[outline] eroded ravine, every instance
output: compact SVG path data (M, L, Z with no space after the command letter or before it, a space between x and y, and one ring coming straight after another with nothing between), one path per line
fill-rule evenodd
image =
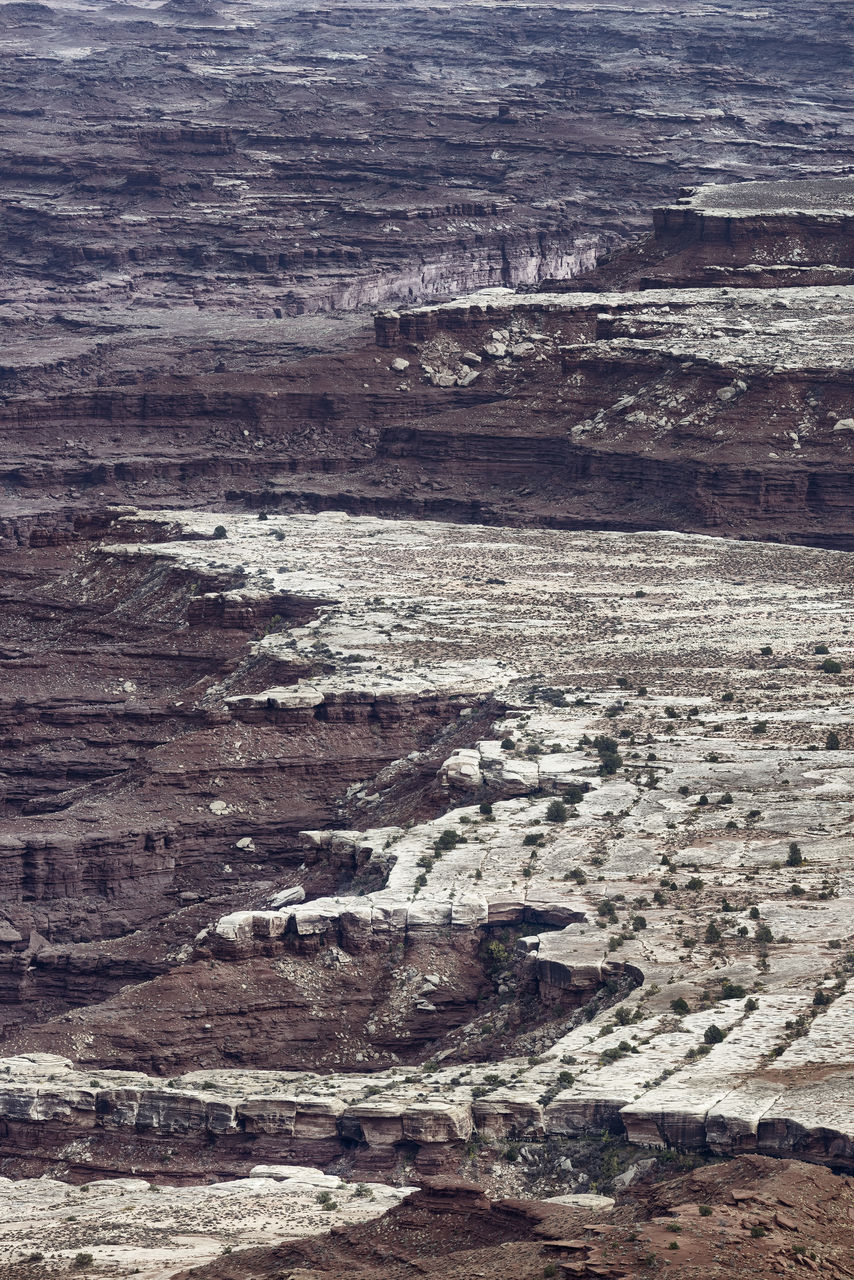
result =
M847 750L826 748L847 718L847 558L840 553L672 536L513 531L330 517L177 516L164 516L164 529L184 521L196 540L159 543L156 558L197 573L213 556L223 573L244 566L242 586L203 595L199 614L226 616L283 589L318 606L313 619L253 642L264 662L323 660L296 683L239 693L227 680L205 689L206 706L220 698L234 740L259 716L281 725L323 713L358 728L360 706L455 703L463 738L432 743L434 808L392 822L409 764L391 764L350 792L347 830L299 835L303 878L316 854L357 866L367 877L295 904L292 875L273 874L263 895L233 895L187 948L168 973L12 1038L4 1106L8 1168L27 1173L58 1166L77 1176L129 1167L153 1177L168 1138L170 1179L246 1171L260 1162L330 1163L396 1176L458 1166L474 1133L485 1144L572 1142L603 1126L636 1142L705 1152L749 1149L851 1167L851 1138L846 1119L848 1021ZM151 559L152 547L119 542L96 553L109 565ZM263 814L264 798L247 790L238 801L247 834ZM58 1057L26 1057L38 1049L88 1065L80 1076ZM114 1070L148 1063L160 1080ZM83 1143L63 1157L71 1130ZM227 537L207 541L220 521ZM414 771L424 779L429 752Z

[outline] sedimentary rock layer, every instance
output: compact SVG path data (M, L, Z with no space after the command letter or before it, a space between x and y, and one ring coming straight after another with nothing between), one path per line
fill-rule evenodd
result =
M274 595L318 602L314 620L255 641L250 662L324 655L327 669L288 686L238 693L230 676L205 690L205 706L229 708L231 741L244 740L244 716L340 706L393 695L398 705L467 693L456 720L471 723L488 694L508 708L488 735L474 734L433 764L442 816L400 823L401 763L350 789L347 829L299 834L306 872L312 851L379 875L378 882L300 901L291 876L254 887L209 922L160 977L9 1037L3 1114L5 1167L33 1173L61 1159L68 1172L152 1168L170 1132L182 1134L171 1175L244 1172L259 1159L322 1163L347 1156L359 1169L393 1171L404 1158L423 1174L461 1162L468 1142L572 1144L603 1127L638 1144L704 1151L792 1154L845 1171L854 1165L850 1119L851 1056L849 806L847 557L839 553L685 537L475 529L336 516L328 517L223 517L215 565L223 575L244 566L241 588L204 594L202 614ZM156 559L192 576L209 563L215 516L185 517L189 540L103 548L105 566ZM310 1032L310 999L328 1010L327 973L341 995L335 1023ZM164 1081L115 1071L135 1062L151 1064ZM260 810L248 793L240 817L248 834ZM253 1072L274 1054L291 1072ZM275 567L281 544L299 568ZM81 1136L72 1156L64 1156L70 1132Z

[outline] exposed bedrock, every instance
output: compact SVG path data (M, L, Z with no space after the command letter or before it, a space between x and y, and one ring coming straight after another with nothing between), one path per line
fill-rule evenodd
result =
M0 379L9 393L150 379L164 372L249 371L278 360L283 350L324 349L324 311L427 299L494 285L535 286L544 276L567 277L591 265L597 252L642 231L651 209L682 183L835 174L850 161L850 13L836 0L821 0L807 10L776 0L757 17L722 0L643 6L642 23L631 8L592 8L585 0L528 10L471 4L452 12L409 0L393 9L334 7L322 15L290 5L192 13L162 5L143 14L106 5L87 10L4 6L0 183L4 346Z
M375 319L375 348L359 338L347 350L254 372L148 380L144 392L126 387L10 397L0 410L0 437L7 441L0 475L10 495L1 529L7 545L48 545L99 538L110 525L110 505L237 504L259 511L324 511L564 528L675 529L850 549L854 544L854 409L849 353L854 327L854 283L812 278L805 262L797 287L780 287L771 270L777 258L808 259L808 243L783 244L767 234L759 278L746 274L739 288L705 287L708 255L728 272L729 239L660 231L655 240L614 258L586 281L610 292L520 292L491 288L449 302L382 312ZM846 238L849 180L821 185L820 194L844 208L836 222L813 205L813 183L783 183L775 205L773 184L708 187L691 198L700 209L733 202L736 228L761 204L762 234L793 216L782 206L803 188L802 237ZM644 288L653 259L662 267L660 288ZM694 207L678 205L676 219Z
M97 954L104 990L80 1008L53 1006L48 973L36 979L41 949L4 931L10 957L32 950L33 980L43 984L35 1022L9 1029L0 1066L0 1156L10 1174L55 1170L76 1177L129 1170L179 1179L246 1172L260 1162L303 1161L396 1177L464 1166L479 1151L487 1168L523 1144L535 1163L573 1159L578 1144L606 1131L620 1144L707 1154L791 1156L851 1171L850 611L847 557L826 551L659 534L507 530L336 516L163 513L157 546L121 537L158 519L126 513L114 542L80 561L100 600L105 576L218 579L194 597L199 616L238 618L258 599L293 597L303 622L258 636L197 700L221 708L234 753L256 733L366 733L361 708L440 706L442 731L346 787L337 817L295 834L294 864L250 869L262 837L235 837L223 851L218 887L185 891L161 930L72 947L76 972ZM209 813L245 826L257 814L235 775ZM135 792L123 784L114 810L129 818ZM263 686L284 661L291 683Z
M397 761L401 814L439 811L447 803L436 783L435 770L455 741L464 744L496 713L497 704L432 689L411 697L391 690L313 697L293 693L297 681L330 665L324 653L252 653L257 637L311 622L325 598L286 592L241 593L241 573L213 568L188 575L154 554L142 562L48 547L9 557L5 609L2 790L0 963L1 1021L8 1028L112 996L122 988L169 972L212 913L256 900L271 883L298 883L310 897L356 883L369 887L381 882L387 868L355 846L317 847L300 838L300 830L340 819L346 793ZM138 537L146 521L130 519L124 533ZM209 696L218 681L228 698Z
M179 1280L272 1280L285 1275L322 1280L347 1274L362 1280L409 1280L416 1258L418 1275L445 1280L470 1280L473 1266L499 1280L537 1280L545 1274L589 1280L634 1280L654 1267L678 1280L686 1280L700 1271L716 1280L740 1280L746 1274L768 1275L812 1269L797 1260L804 1257L845 1280L851 1278L850 1219L852 1193L849 1181L792 1160L773 1160L753 1155L670 1176L654 1160L632 1165L631 1186L621 1196L616 1212L609 1198L591 1195L553 1195L551 1186L538 1187L535 1199L505 1195L512 1185L484 1193L485 1172L470 1169L468 1178L432 1177L378 1221L334 1227L327 1235L253 1248L180 1274ZM74 1207L86 1197L72 1191Z
M585 295L584 305L483 296L457 320L452 309L429 314L431 336L418 344L380 332L411 365L400 391L389 385L390 350L379 369L368 349L342 361L309 363L238 397L173 393L123 399L120 410L105 396L81 412L98 457L85 461L48 460L53 433L67 429L68 400L25 410L35 416L28 463L7 464L7 482L17 495L4 529L11 542L81 541L102 530L70 509L53 514L42 496L46 488L73 486L84 505L158 497L162 503L188 492L268 510L346 509L352 513L425 517L465 522L629 529L665 527L847 547L853 544L851 438L843 428L851 411L852 387L847 370L809 367L813 352L796 353L803 367L759 367L752 352L704 353L692 332L690 302L707 307L709 326L757 324L735 300L722 303L707 290L688 298L667 295ZM468 347L482 351L494 332L510 326L523 356L485 364L472 387L431 387L436 369L450 369L453 383ZM148 443L135 459L101 436L118 411L126 429L147 435ZM770 321L772 297L747 301ZM812 324L823 298L803 297ZM294 381L318 385L316 392L291 391ZM828 325L838 317L839 303L829 303Z

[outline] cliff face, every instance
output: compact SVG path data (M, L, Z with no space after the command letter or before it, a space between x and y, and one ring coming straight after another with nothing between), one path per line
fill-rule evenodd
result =
M743 12L724 0L618 6L294 8L173 0L159 8L3 6L0 167L0 556L0 759L0 1203L20 1176L188 1183L239 1176L267 1196L290 1160L309 1163L330 1196L339 1173L432 1181L382 1230L421 1233L447 1270L447 1213L489 1271L499 1250L514 1280L563 1271L615 1279L670 1243L660 1214L678 1216L691 1266L714 1275L704 1215L649 1198L643 1250L620 1222L608 1244L557 1211L524 1207L509 1194L619 1193L648 1161L723 1155L759 1183L767 1156L853 1173L850 829L850 593L845 552L854 549L854 181L833 176L849 161L851 13L837 0ZM359 1238L257 1259L257 1274L385 1268L401 1261ZM725 1206L714 1227L742 1244L796 1229L742 1203L715 1170L681 1189ZM842 1216L824 1170L798 1169L826 1213L814 1235ZM779 1241L775 1254L734 1252L749 1271L801 1258ZM99 1253L96 1269L132 1265Z
M627 293L529 294L489 291L455 303L377 316L377 348L355 347L347 354L288 365L273 375L202 380L191 391L172 380L140 395L71 396L8 406L0 414L0 431L6 440L5 481L13 499L3 528L9 540L38 546L99 536L106 502L230 501L265 511L345 509L355 514L401 515L489 523L625 529L669 528L848 548L851 544L851 380L846 355L852 312L851 287L811 286L800 288L672 288ZM58 432L77 431L76 447L58 455L53 445ZM44 500L46 492L68 494L66 505ZM141 443L135 455L126 449L129 434Z
M177 1179L246 1174L261 1160L306 1162L389 1178L465 1168L477 1155L497 1180L515 1147L526 1146L525 1186L584 1188L593 1134L620 1148L792 1156L848 1174L854 1166L850 1106L851 955L847 869L849 650L847 560L839 552L665 534L579 533L326 516L176 513L117 515L114 542L90 549L41 593L44 624L77 628L82 613L113 650L124 626L149 653L153 626L217 665L173 699L194 709L192 724L176 718L158 746L135 740L124 770L9 810L7 832L51 835L43 881L24 881L7 836L9 891L2 929L6 1056L0 1067L1 1166L10 1175L136 1173ZM54 566L58 548L20 553Z
M83 553L61 574L65 551L61 544L8 557L5 608L2 806L0 877L5 919L0 947L1 1020L8 1027L110 997L123 987L166 973L210 916L211 901L224 908L282 875L297 878L309 893L331 891L363 872L357 848L345 857L307 848L299 830L326 824L338 814L347 789L412 751L426 748L426 757L408 770L414 796L423 769L431 782L431 742L452 741L462 700L447 695L339 697L318 705L286 695L295 682L328 666L327 656L251 656L250 645L262 635L311 621L323 601L281 591L266 597L221 590L242 580L229 566L188 575L155 557L136 564ZM208 689L224 681L232 702L209 701ZM428 786L414 807L436 804ZM255 698L273 682L281 696ZM123 537L147 527L131 520ZM476 732L480 711L462 733Z
M651 208L684 183L836 174L850 151L850 14L838 0L822 0L802 12L784 0L764 6L761 19L722 0L601 9L580 0L528 10L467 5L451 13L411 0L388 13L381 6L335 7L321 15L296 7L161 6L144 14L101 4L87 10L5 6L0 179L4 343L0 376L6 394L142 382L164 372L250 371L277 360L283 350L325 350L334 327L322 319L330 311L449 296L487 286L528 286L588 269L603 250L643 231Z

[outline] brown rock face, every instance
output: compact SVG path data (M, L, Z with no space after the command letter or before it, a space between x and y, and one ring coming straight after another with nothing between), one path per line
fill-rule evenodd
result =
M323 320L294 327L289 318L457 293L487 285L532 285L545 276L568 276L592 264L599 250L644 228L648 209L686 181L837 172L846 155L850 13L838 0L822 0L802 12L783 0L765 6L762 21L723 2L655 2L632 9L542 5L535 10L466 6L452 13L419 3L317 13L292 7L162 6L141 14L131 7L88 10L6 5L1 162L3 321L16 327L4 348L2 374L8 393L49 385L111 386L167 370L253 369L289 347L324 349L333 327Z
M657 1187L636 1186L612 1215L531 1200L489 1200L475 1184L426 1177L421 1189L376 1222L334 1231L330 1236L290 1242L270 1251L250 1250L184 1274L181 1280L258 1280L285 1275L293 1277L352 1276L360 1280L403 1280L414 1273L466 1280L475 1275L492 1275L498 1280L539 1280L542 1275L625 1280L661 1270L674 1277L712 1276L720 1280L741 1280L748 1266L754 1274L773 1275L804 1269L845 1277L854 1275L850 1248L852 1192L846 1181L796 1162L742 1156L728 1164L669 1179Z
M221 680L234 697L275 683L287 686L306 673L306 663L247 659L248 643L266 630L309 619L317 606L289 597L236 601L200 590L228 579L192 580L152 561L138 569L119 569L98 556L80 555L63 574L64 549L44 548L10 558L5 597L2 824L0 869L4 919L0 948L1 1019L9 1027L113 996L121 988L165 974L204 924L236 904L261 901L273 883L299 882L310 896L358 881L369 887L384 870L363 868L357 849L332 855L308 848L299 830L326 825L339 814L346 789L414 749L429 748L410 773L409 809L440 804L434 770L455 733L476 734L480 715L460 729L459 706L444 698L362 700L299 710L235 705L231 712L211 703L206 693ZM151 995L141 996L142 1023L116 1060L131 1066L145 1056L165 1069L207 1061L202 1046L178 1031L184 992L191 1021L204 1004L184 979L154 1007L175 1010L167 1028L143 1030ZM224 1020L235 1032L231 1056L252 1053L236 1008L261 1010L276 1002L269 972L253 975L254 1000L227 995L237 976L230 974L218 995ZM156 1046L170 1040L175 1050L162 1059ZM328 1012L330 992L310 1004ZM322 1034L316 1028L305 1033L312 1043Z

